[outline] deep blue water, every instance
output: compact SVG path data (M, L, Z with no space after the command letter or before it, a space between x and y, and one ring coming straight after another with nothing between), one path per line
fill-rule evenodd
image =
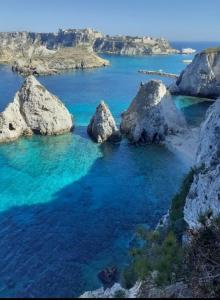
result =
M70 297L77 296L86 290L100 287L96 274L107 266L117 265L121 269L128 260L128 250L138 224L144 224L152 228L169 207L171 198L177 192L183 177L189 169L179 158L161 146L134 147L123 140L122 145L96 145L87 137L86 127L99 101L103 99L108 103L118 122L121 112L126 109L137 92L140 82L150 78L138 73L138 69L162 69L166 71L178 73L184 68L182 55L168 56L134 57L104 56L111 61L111 67L88 71L75 71L56 76L38 78L47 88L62 99L74 115L76 124L75 133L56 137L34 137L20 140L14 143L0 146L0 266L0 296ZM8 67L0 65L0 109L2 110L11 99L23 81L21 77L12 73ZM199 125L209 104L198 99L183 97L175 97L174 100L179 108L182 109L191 125Z

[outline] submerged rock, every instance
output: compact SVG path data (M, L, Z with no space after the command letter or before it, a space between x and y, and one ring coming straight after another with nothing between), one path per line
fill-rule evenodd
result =
M176 108L171 96L167 90L165 85L160 81L152 80L143 85L142 83L137 95L126 112L122 114L121 130L133 143L157 143L165 139L165 136L169 134L181 131L185 126L185 121L182 115Z
M211 219L220 215L220 97L209 109L207 113L206 119L201 128L199 149L197 155L197 171L194 177L194 180L187 198L184 210L184 217L190 228L196 229L201 226L200 217L206 215Z
M106 104L102 101L97 108L95 114L91 120L87 130L89 135L94 141L98 143L109 142L119 142L121 139L121 135L117 127L114 119L109 109Z
M9 104L5 111L0 114L0 142L6 142L15 140L23 135L30 135L34 133L45 135L56 135L71 131L73 127L73 122L72 117L62 102L48 91L36 80L34 76L29 76L25 81L21 89L17 93L13 102Z
M212 49L208 49L196 55L192 63L186 67L186 68L181 74L176 83L172 85L170 89L171 93L178 94L182 94L192 96L197 96L211 98L215 99L220 96L220 48L214 48Z

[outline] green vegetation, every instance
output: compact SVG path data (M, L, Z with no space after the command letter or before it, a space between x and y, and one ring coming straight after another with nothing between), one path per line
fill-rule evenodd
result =
M212 218L211 222L211 211L209 211L201 217L201 227L199 231L193 234L193 238L191 243L187 250L185 255L186 257L185 261L190 275L189 280L189 284L193 293L193 297L198 298L220 298L220 217Z

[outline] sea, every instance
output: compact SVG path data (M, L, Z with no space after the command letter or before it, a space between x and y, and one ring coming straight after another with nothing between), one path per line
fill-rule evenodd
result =
M153 228L169 208L172 198L178 191L182 181L190 168L181 158L161 145L133 146L126 140L116 145L109 144L97 145L88 138L86 128L100 101L105 100L119 125L122 112L126 110L139 89L140 83L157 77L137 73L139 69L158 70L179 74L186 66L182 60L193 59L193 55L157 55L141 57L135 57L112 55L101 55L110 61L111 65L105 68L73 71L54 76L39 76L39 81L50 91L58 96L65 104L74 116L75 126L74 133L53 137L34 136L20 139L14 143L0 145L0 297L77 297L85 291L99 288L101 284L97 276L98 273L107 267L116 266L120 272L130 262L129 249L135 245L135 234L138 227ZM176 107L183 112L189 125L193 127L200 125L210 104L202 99L183 96L173 97ZM0 65L0 112L6 107L22 84L24 79L11 71L10 66ZM179 49L189 47L199 50L217 45L217 43L173 42L173 46ZM159 78L168 85L172 83L171 79Z

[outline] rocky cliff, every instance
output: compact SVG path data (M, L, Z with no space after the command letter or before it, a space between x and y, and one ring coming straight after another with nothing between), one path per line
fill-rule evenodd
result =
M185 121L180 112L178 112L166 87L161 81L152 80L143 85L142 83L137 95L126 112L122 114L121 130L133 143L157 143L164 140L168 134L180 131L185 128Z
M12 141L23 135L31 135L34 133L44 135L56 135L71 131L73 127L73 121L71 115L60 100L49 92L32 76L31 76L26 79L20 91L16 95L13 102L0 114L0 143Z
M197 170L188 197L187 196L184 212L185 219L191 229L192 228L197 229L202 224L198 221L202 216L207 215L211 219L220 215L220 97L213 106L211 106L207 113L207 116L205 121L201 128L200 138L200 142L197 157Z
M142 37L120 36L106 36L101 38L96 39L93 47L96 52L124 55L141 55L164 54L170 54L179 53L178 51L172 48L168 41L162 38L160 39L149 37Z
M91 120L89 125L88 128L88 133L94 141L98 143L102 143L107 141L112 142L119 142L121 139L121 135L117 127L114 119L109 109L106 104L102 101L97 108L95 114Z
M0 33L0 63L6 63L11 64L13 70L22 74L23 75L46 75L53 74L68 70L79 68L83 69L88 68L93 68L105 66L109 64L109 62L101 58L93 52L92 46L95 38L100 37L99 33L89 30L73 30L71 31L60 31L56 34L52 33L34 33L24 32L4 33Z
M220 48L214 48L212 49L208 49L196 55L192 63L186 67L186 69L182 72L180 76L174 85L170 88L171 93L211 98L216 98L220 96Z

